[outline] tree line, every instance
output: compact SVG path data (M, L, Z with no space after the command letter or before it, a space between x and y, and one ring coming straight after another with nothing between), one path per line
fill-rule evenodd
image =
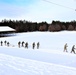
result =
M16 32L27 32L40 31L47 31L54 32L66 30L71 31L76 30L76 21L66 22L54 21L53 19L52 23L42 22L38 23L36 22L32 22L24 20L7 20L5 19L0 22L0 26L8 26L16 30Z

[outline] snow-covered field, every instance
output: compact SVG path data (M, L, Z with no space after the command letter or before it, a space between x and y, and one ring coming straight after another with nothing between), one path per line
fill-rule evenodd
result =
M0 41L3 41L4 43L5 40L9 42L10 42L10 47L8 47L3 44L3 46L0 46L0 75L76 75L76 54L70 53L71 49L73 45L76 45L76 32L74 31L64 31L60 32L36 32L20 33L16 34L16 36L0 38ZM28 42L29 46L28 49L27 49L23 47L18 48L18 47L17 43L20 41ZM35 46L35 49L32 49L32 44L33 42L38 43L36 42L40 42L40 47L38 50ZM63 53L64 44L67 43L68 45L68 53L64 52Z

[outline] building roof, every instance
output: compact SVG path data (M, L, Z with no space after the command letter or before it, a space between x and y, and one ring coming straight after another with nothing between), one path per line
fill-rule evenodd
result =
M16 30L8 26L0 26L0 32L12 31L14 31Z

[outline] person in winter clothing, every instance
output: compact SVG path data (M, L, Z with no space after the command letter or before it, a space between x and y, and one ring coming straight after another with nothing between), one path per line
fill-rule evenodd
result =
M18 45L19 49L20 47L21 42L19 40Z
M65 51L68 52L67 49L68 46L67 43L64 45L64 53Z
M28 42L25 43L25 48L28 48Z
M72 47L71 54L73 52L75 55L75 48L76 50L75 45L73 45Z
M10 43L8 42L7 42L7 43L8 48Z
M38 41L37 45L37 49L39 49L39 47L40 43Z
M3 42L1 40L1 46L3 46Z
M22 43L22 47L24 47L24 40Z
M7 41L5 40L4 42L6 47L6 45Z
M33 49L35 48L35 41L32 45Z

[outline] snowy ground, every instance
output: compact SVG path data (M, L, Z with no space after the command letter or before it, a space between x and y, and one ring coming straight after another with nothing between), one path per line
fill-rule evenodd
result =
M18 36L8 37L0 38L0 41L4 41L6 40L10 42L11 43L10 47L8 47L3 44L3 46L0 46L0 75L76 75L76 54L70 53L72 45L76 45L75 38L76 40L75 36L76 38L76 33L75 31L67 32L69 31L64 31L62 32L35 32L27 33L23 33L15 34ZM29 48L27 49L23 48L25 47L18 48L18 44L17 46L18 41L24 41L29 43ZM36 49L36 47L33 51L32 47L32 44L34 41L35 43L40 42L40 49ZM69 44L68 45L68 53L64 52L63 53L63 48L65 43ZM12 47L13 46L15 47Z

